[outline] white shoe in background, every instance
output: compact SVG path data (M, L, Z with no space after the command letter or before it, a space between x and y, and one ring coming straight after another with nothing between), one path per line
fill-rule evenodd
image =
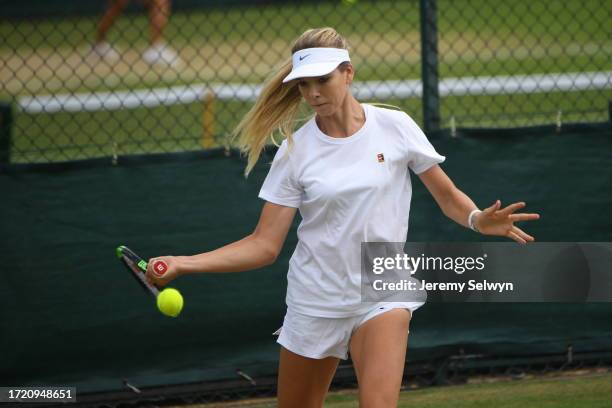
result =
M116 61L120 59L120 54L112 45L107 42L100 42L94 44L92 48L92 53L99 58L103 59L110 62L112 61Z
M164 43L159 42L150 46L143 54L143 60L152 65L158 64L176 67L180 65L182 61L181 60L176 51Z

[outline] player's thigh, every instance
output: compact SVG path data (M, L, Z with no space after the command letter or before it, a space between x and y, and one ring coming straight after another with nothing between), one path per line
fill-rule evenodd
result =
M281 346L278 380L278 394L277 399L279 408L292 408L296 407L311 408L321 408L338 365L339 359L335 357L330 357L319 359L307 358L292 352Z
M406 309L392 309L375 317L361 325L353 334L350 345L350 352L359 385L360 408L396 407L399 396L405 363L409 325L411 316L410 311Z

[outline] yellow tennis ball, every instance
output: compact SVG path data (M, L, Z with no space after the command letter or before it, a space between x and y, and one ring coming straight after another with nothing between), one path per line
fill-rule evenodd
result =
M173 288L167 288L160 292L157 298L157 306L161 313L167 316L174 317L179 315L183 307L184 302L181 293L177 290Z

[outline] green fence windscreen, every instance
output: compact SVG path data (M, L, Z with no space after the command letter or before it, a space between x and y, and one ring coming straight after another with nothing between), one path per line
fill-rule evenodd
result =
M296 243L295 227L290 231L283 254L272 267L245 273L194 275L180 278L171 284L181 290L187 302L179 319L163 318L116 259L114 251L118 244L126 244L144 256L198 253L235 241L253 230L263 203L256 196L269 165L261 162L247 181L242 176L244 162L222 156L182 160L179 154L168 160L119 161L118 167L84 162L78 169L47 168L43 171L14 169L0 176L1 201L0 221L2 272L0 287L0 383L6 385L58 384L78 386L79 392L120 389L124 378L140 386L236 378L237 367L253 376L275 373L279 349L272 334L283 322L287 262ZM540 241L612 241L612 190L611 131L589 134L491 135L431 138L438 151L448 157L442 166L455 183L483 208L498 198L505 204L522 199L543 218L525 228ZM609 350L612 343L611 304L487 304L429 304L415 312L409 345L408 361L419 361L456 353L461 346L466 352L524 355L561 352L572 342L574 351ZM409 235L410 241L461 241L485 239L445 218L415 175Z

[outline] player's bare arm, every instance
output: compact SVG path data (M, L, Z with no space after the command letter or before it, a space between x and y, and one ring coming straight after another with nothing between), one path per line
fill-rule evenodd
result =
M163 257L155 259L163 260L168 264L168 270L163 277L157 277L151 271L147 271L147 277L155 283L163 286L180 275L204 272L237 272L260 268L274 263L282 248L296 212L296 208L265 202L257 225L252 233L242 239L211 251L192 256Z
M481 212L474 213L474 225L476 230L486 235L503 236L514 240L522 244L535 241L534 237L525 232L513 223L520 221L538 220L540 216L536 213L514 213L526 206L526 202L516 202L501 209L501 200L497 201ZM468 227L469 214L478 209L476 205L466 194L459 190L439 165L435 165L418 176L432 195L444 214L459 224Z

